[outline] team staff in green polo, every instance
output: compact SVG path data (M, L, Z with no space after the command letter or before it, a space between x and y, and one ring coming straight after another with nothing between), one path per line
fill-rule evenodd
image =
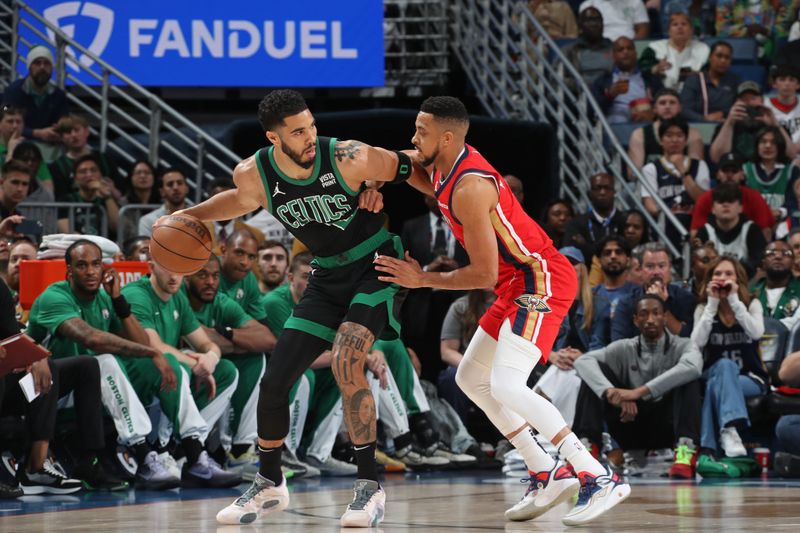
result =
M208 454L203 445L209 430L230 407L230 399L236 388L238 373L235 366L230 361L222 360L220 347L211 341L196 319L186 296L181 290L183 276L170 273L151 260L148 264L151 274L122 288L122 293L130 304L133 313L141 323L152 346L163 353L173 354L181 364L183 376L183 386L189 387L189 376L193 376L195 383L192 393L195 403L207 425L201 437L184 443L187 461L183 474L184 485L222 486L236 486L242 480L239 475L223 470ZM194 349L182 351L177 348L182 338ZM168 425L162 424L159 429L160 436L172 431Z

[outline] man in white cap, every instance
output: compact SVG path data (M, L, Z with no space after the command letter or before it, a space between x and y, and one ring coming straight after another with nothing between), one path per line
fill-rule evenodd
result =
M61 137L55 127L58 119L69 112L67 97L65 92L50 82L53 72L53 57L51 52L46 46L38 45L31 48L26 58L28 73L25 77L12 82L7 88L3 96L3 104L25 109L23 135L27 138L46 143L60 143Z

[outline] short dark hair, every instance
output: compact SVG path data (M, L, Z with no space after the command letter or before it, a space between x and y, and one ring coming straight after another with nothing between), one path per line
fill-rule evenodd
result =
M275 247L279 247L283 249L286 254L287 258L289 257L290 253L286 246L282 242L275 240L268 239L259 244L258 249L260 251L271 248Z
M738 201L740 204L742 201L742 194L740 186L734 183L721 183L712 190L712 203L728 203Z
M129 237L123 242L122 246L123 254L127 261L131 257L134 249L140 242L147 241L151 240L151 237L144 235L136 235L138 236Z
M258 248L259 243L257 238L252 231L246 228L242 228L234 231L226 238L225 243L226 250L230 250L235 242L238 238L242 237L253 240Z
M66 264L68 267L72 266L72 253L74 249L80 246L85 245L89 245L95 247L100 254L102 260L102 250L100 246L94 242L90 240L86 239L79 239L74 242L66 249L64 257Z
M290 264L289 272L293 273L301 266L310 265L313 259L313 255L309 252L300 252L293 258Z
M659 139L665 135L669 128L673 127L677 127L683 132L684 136L688 139L689 127L688 122L684 119L679 116L678 116L660 121L658 132Z
M275 129L279 125L283 125L285 118L305 111L308 107L303 96L295 90L282 89L273 91L266 95L259 104L257 116L260 123L265 131L270 131Z
M713 43L710 49L709 54L710 55L714 53L719 47L724 47L728 48L728 49L731 54L733 53L733 49L732 45L728 42L724 40L720 40Z
M23 141L15 147L12 153L12 158L20 160L25 160L36 159L42 162L43 158L40 148L34 143L30 141Z
M236 188L236 187L232 179L228 177L218 177L209 182L206 188L207 193L210 195L212 190L219 187L228 190Z
M464 104L457 98L450 96L433 96L426 99L420 107L420 112L429 113L438 119L449 120L469 124L469 114Z
M181 175L186 182L187 177L185 172L181 169L177 167L169 167L164 169L158 173L157 179L159 186L163 186L163 179L166 174L173 173L177 173Z
M90 153L80 157L74 162L73 169L77 170L80 165L88 161L93 162L101 172L103 167L99 158L95 153Z
M2 164L2 170L0 170L0 178L5 179L8 173L15 172L22 173L32 178L34 178L29 166L25 163L17 159L12 159Z
M602 252L606 245L613 242L617 244L622 250L625 255L629 257L631 256L631 249L630 245L622 235L614 234L607 235L598 242L595 248L597 257L601 257Z
M0 121L7 115L24 115L24 111L21 107L5 104L0 107Z
M662 88L656 92L655 96L653 100L654 103L658 101L661 97L667 95L672 96L680 100L680 95L676 90L669 88Z
M660 305L662 311L666 311L666 305L664 301L658 296L654 294L644 294L635 301L634 310L638 309L639 304L644 301L650 300L655 301Z

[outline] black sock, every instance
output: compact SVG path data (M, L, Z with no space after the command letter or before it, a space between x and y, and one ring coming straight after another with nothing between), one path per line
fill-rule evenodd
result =
M231 454L237 458L247 452L251 445L249 444L233 444L231 448Z
M378 481L378 476L376 456L376 442L360 445L353 445L355 455L358 469L357 478L362 479Z
M142 464L146 456L152 449L146 440L132 446L132 450L135 458L138 464Z
M191 466L195 464L203 450L203 446L197 437L188 437L181 440L187 460L187 464Z
M406 433L398 436L394 438L394 442L395 450L397 451L401 450L410 445L413 444L413 436L410 431Z
M261 476L273 482L277 486L282 482L283 478L281 468L282 446L273 448L265 448L259 445L257 447L260 461L259 472Z

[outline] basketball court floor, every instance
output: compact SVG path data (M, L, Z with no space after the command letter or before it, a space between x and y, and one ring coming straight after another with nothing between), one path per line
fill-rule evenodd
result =
M387 493L387 516L378 530L389 533L407 531L434 532L524 531L539 532L578 530L597 532L656 532L758 531L764 533L800 530L800 480L758 478L744 481L724 481L674 482L664 479L632 480L633 491L628 500L606 516L583 528L567 528L559 521L569 507L565 503L534 521L518 523L505 521L503 511L523 495L525 485L498 472L482 472L387 475L384 480ZM291 482L292 501L290 509L250 526L218 526L214 514L244 490L178 490L163 492L130 491L126 493L78 493L66 496L28 496L18 500L0 502L0 533L49 532L211 532L290 531L305 532L338 531L340 515L352 497L352 481L347 479L323 479Z

